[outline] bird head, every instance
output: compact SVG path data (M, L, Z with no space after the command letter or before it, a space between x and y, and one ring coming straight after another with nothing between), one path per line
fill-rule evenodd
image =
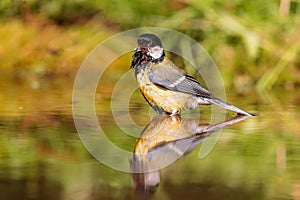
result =
M149 57L151 58L151 61L155 61L162 60L165 54L164 55L164 50L162 44L160 40L156 35L147 33L139 36L137 42L137 49L136 47L135 51L141 51Z
M160 40L156 35L147 33L139 36L137 42L137 46L134 51L133 59L131 64L131 68L135 68L141 64L149 63L150 62L157 63L163 61L165 55L164 50L162 44Z

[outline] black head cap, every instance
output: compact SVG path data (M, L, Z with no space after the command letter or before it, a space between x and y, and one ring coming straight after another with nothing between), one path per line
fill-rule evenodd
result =
M149 47L149 48L157 46L162 47L163 47L161 41L156 35L147 33L145 34L143 34L138 37L138 42L137 40L138 45Z

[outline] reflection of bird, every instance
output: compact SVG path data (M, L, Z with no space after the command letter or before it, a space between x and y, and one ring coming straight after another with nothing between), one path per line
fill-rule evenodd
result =
M159 113L163 113L163 112L174 115L185 109L193 109L197 107L201 104L215 104L225 108L247 116L252 116L252 114L248 113L215 97L207 90L200 85L197 80L186 73L186 72L179 68L165 56L164 50L161 42L159 38L152 34L143 34L139 36L131 65L135 70L135 74L138 84L143 95L150 105Z
M141 134L135 145L133 158L131 162L132 177L135 189L135 190L145 192L155 192L156 189L160 182L160 172L158 170L169 165L176 161L177 159L196 148L202 141L213 133L225 127L241 121L247 118L249 116L238 115L238 116L220 123L212 125L206 124L199 124L198 120L188 119L182 119L178 116L156 115L152 120L145 128Z

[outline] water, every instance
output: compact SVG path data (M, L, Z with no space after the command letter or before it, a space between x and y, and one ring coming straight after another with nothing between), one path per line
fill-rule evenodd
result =
M258 117L250 117L241 121L225 127L221 133L213 132L220 127L210 123L210 107L201 107L200 116L195 112L185 112L181 119L172 119L154 115L138 92L134 93L129 105L131 117L137 125L132 125L124 113L120 115L117 125L110 109L110 94L111 86L107 85L107 91L98 90L95 97L97 118L106 136L117 146L129 152L131 157L122 158L112 152L103 158L110 162L130 170L152 169L152 173L133 174L116 170L101 163L90 154L81 141L74 125L71 107L71 100L73 80L51 80L27 81L20 83L1 83L0 138L0 189L1 199L138 199L142 198L163 199L300 199L300 176L299 91L281 91L265 92L260 94L250 91L244 97L230 92L228 101L246 110L254 111L262 115ZM199 158L202 142L214 137L218 139L215 145L205 158ZM136 138L150 122L143 134L148 135L150 139L140 140ZM146 157L133 156L134 151L148 153ZM172 164L159 170L153 170L169 163L171 158L175 160ZM226 118L229 120L235 117L230 111ZM160 135L155 138L150 134L154 131ZM120 126L126 130L133 130L126 135ZM126 105L120 104L120 108L126 108ZM176 160L183 152L185 155Z

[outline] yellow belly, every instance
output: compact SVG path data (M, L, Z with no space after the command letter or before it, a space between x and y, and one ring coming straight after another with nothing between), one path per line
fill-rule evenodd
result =
M161 108L165 111L169 113L178 113L182 110L191 107L187 105L193 104L192 103L193 99L192 95L164 89L156 86L157 85L151 84L152 85L147 85L140 87L141 91L144 95L145 97L152 106L156 105ZM193 106L194 107L198 105Z

